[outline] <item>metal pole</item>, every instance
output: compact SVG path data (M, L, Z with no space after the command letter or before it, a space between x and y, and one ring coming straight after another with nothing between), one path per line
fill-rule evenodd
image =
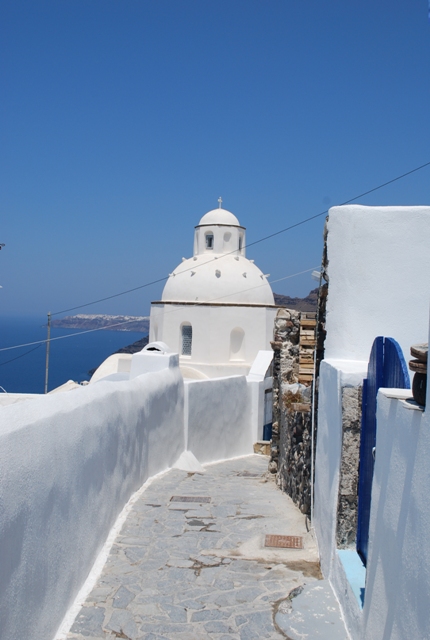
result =
M47 331L46 352L46 356L45 379L45 384L44 393L47 394L48 392L48 383L49 365L50 343L51 316L51 312L48 312L47 317L48 315Z

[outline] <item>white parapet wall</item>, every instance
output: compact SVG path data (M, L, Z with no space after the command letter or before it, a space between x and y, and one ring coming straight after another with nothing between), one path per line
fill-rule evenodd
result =
M430 638L429 594L430 590L430 502L429 498L430 484L429 468L430 452L430 412L407 408L408 403L388 396L397 390L380 390L378 397L376 450L369 533L369 550L363 618L362 638L386 638L391 640L420 639ZM426 398L430 398L429 384Z
M336 551L336 533L338 498L342 449L342 387L355 387L361 383L367 372L367 362L328 359L321 362L319 383L318 428L315 473L314 500L314 525L319 547L321 567L324 576L329 578L341 602L342 608L347 620L348 628L353 632L352 637L357 638L354 634L361 629L361 615L356 599L338 559Z
M245 375L208 380L186 380L185 385L185 429L187 436L187 447L201 463L205 463L253 453L253 442L250 415L249 391Z
M174 463L184 448L183 403L183 380L177 367L145 374L126 382L103 381L70 392L44 396L1 409L0 416L0 637L5 640L51 640L67 610L87 576L118 515L133 493L151 476L166 469Z
M180 372L178 355L161 343L154 343L141 352L133 355L127 371L105 366L102 377L87 386L29 399L0 409L0 620L0 639L11 640L51 640L86 579L118 516L132 495L149 478L175 465L179 457L193 460L190 450L201 464L253 453L257 421L262 420L265 389L271 385L271 377L265 377L272 357L271 352L261 352L254 374L202 380L184 380Z

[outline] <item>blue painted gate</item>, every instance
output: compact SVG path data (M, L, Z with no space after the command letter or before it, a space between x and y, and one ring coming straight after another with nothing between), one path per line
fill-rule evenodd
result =
M374 467L374 455L376 443L376 399L379 388L411 388L407 366L399 344L392 338L377 337L374 341L369 359L367 378L363 380L362 412L358 493L357 551L365 566L367 563L372 484Z

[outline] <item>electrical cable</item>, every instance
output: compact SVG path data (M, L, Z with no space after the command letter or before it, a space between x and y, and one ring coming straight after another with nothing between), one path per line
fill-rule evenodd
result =
M36 350L42 346L42 342L32 349L16 357L4 362L0 363L0 366L2 366L12 362L27 355ZM14 348L18 348L16 347L11 347Z
M128 320L96 328L56 337L50 338L50 342L95 332L105 330L109 330L116 327L136 322L136 317ZM210 304L218 300L259 288L267 285L267 283L263 283L255 287L252 287L203 302L194 302L186 307L193 306L200 306L203 304ZM47 342L47 339L41 340L8 347L0 348L0 352L20 348L27 346L38 345L38 347ZM293 274L288 275L273 281L269 282L271 284L310 272L319 267L312 267L312 268ZM151 316L140 316L138 320L149 320ZM176 312L179 309L174 309L164 312L167 314ZM179 302L177 306L182 306ZM29 353L35 349L33 349L26 353Z
M407 172L358 195L335 206L343 206L351 203L362 197L363 197L399 180L430 165L430 161L429 161ZM268 235L247 245L249 247L260 243L306 223L324 215L328 213L328 209L323 211L278 231Z
M60 314L79 309L108 300L163 282L167 280L169 276L165 276L139 286L90 302L52 313L51 316ZM351 203L360 198L365 196L406 177L430 165L430 161L421 165L392 179L381 184L354 197L343 202L339 206L343 206ZM272 238L318 218L328 213L328 209L325 210L282 229L261 238L246 245L247 248L268 240ZM220 256L190 268L189 270L199 268L217 259L220 259L224 256ZM229 253L224 255L225 256L238 252L235 250ZM184 273L188 270L185 270L180 273Z
M166 281L169 276L165 276L139 286L87 303L56 312L50 316L57 315L112 299L155 284ZM343 202L339 206L343 206L380 189L422 169L430 165L430 161L421 165L377 186ZM246 245L247 248L265 241L327 214L328 209L316 214L250 243ZM96 328L73 334L51 338L52 341L107 329L134 321L130 320L107 327ZM13 349L27 346L40 345L46 343L46 339L9 347L1 348L0 352ZM187 269L181 272L181 275L192 269L196 269L216 260L221 259L227 255L236 254L236 250L228 253ZM305 271L282 278L272 282L277 282L314 269L310 269Z

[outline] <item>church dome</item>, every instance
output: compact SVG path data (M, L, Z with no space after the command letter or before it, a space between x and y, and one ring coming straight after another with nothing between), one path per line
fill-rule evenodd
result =
M215 304L233 304L274 305L273 293L267 278L253 262L242 256L236 256L228 254L210 257L206 254L201 254L182 262L170 276L163 290L162 301L177 302L203 302Z
M210 211L203 216L200 221L198 226L215 225L220 225L240 227L239 221L235 215L224 209L218 208Z
M189 302L220 304L274 305L273 293L267 278L254 263L246 258L246 229L242 227L235 215L224 209L219 208L210 211L202 217L199 224L195 227L194 254L192 258L183 261L170 275L163 290L162 302Z

